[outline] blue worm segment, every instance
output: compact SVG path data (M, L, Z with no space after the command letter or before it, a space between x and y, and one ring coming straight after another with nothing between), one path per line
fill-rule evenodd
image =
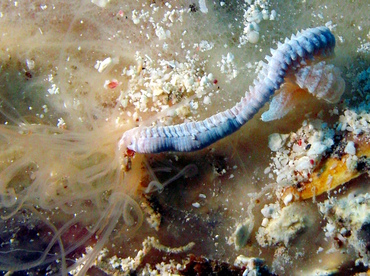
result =
M263 68L244 97L233 107L210 117L202 121L194 122L189 122L171 126L137 127L129 130L124 133L119 143L119 149L125 147L138 153L156 153L172 151L177 152L188 152L200 150L233 133L239 129L259 111L282 84L288 72L295 69L303 64L308 60L312 60L316 57L323 58L333 54L335 45L335 38L328 28L324 27L317 27L304 30L292 35L290 39L286 38L284 43L279 43L276 50L271 49L271 56L264 57L268 63L263 65Z

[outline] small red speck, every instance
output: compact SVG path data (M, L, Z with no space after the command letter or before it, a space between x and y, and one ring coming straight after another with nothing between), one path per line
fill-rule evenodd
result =
M116 80L112 80L114 81L109 82L107 86L108 86L108 88L112 89L116 88L119 84L120 83Z
M298 141L298 145L301 146L302 144L302 140L300 138Z
M310 159L310 164L313 165L314 165L314 160L312 159Z
M131 150L132 149L127 149L126 155L129 157L133 157L135 155L135 151Z
M119 10L118 15L122 17L124 16L124 12L121 10Z
M218 80L216 79L214 79L213 83L216 84L218 83Z

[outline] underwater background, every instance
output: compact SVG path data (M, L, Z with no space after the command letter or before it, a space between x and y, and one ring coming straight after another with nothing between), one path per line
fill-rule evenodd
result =
M16 1L0 0L0 148L0 275L90 275L163 274L206 275L210 273L298 275L352 275L368 271L370 252L369 138L370 134L370 4L365 1L206 1L116 1L112 0L70 1ZM267 122L261 121L261 115L270 108L268 104L237 132L202 150L189 153L140 154L120 149L118 143L124 132L136 126L167 125L201 120L235 105L245 94L261 69L263 60L277 44L301 30L319 26L327 26L336 38L335 56L324 60L342 73L318 79L320 87L331 86L334 94L339 90L335 84L345 82L345 90L339 102L331 103L317 98L288 80L284 89L295 97L290 106L281 106L287 113L284 117Z

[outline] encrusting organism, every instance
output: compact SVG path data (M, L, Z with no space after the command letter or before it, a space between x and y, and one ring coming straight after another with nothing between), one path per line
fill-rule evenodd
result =
M307 65L307 62L316 58L321 59L332 55L335 47L335 38L328 28L324 27L317 27L304 30L292 36L283 43L278 43L278 48L275 50L271 49L271 56L266 56L267 64L263 63L263 68L244 97L233 107L210 117L202 121L194 122L188 122L171 126L136 127L125 132L119 142L119 148L122 150L128 149L139 153L157 153L169 151L187 152L199 150L235 132L247 122L261 109L274 93L284 82L284 78L298 68ZM323 95L312 93L320 98Z

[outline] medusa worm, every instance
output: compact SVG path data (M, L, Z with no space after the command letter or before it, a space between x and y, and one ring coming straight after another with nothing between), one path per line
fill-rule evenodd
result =
M292 35L290 39L286 38L283 44L279 42L276 50L271 49L271 56L266 56L267 64L263 62L263 67L247 93L235 106L222 112L216 114L204 120L196 122L190 122L169 126L136 127L125 132L118 144L120 149L125 148L132 150L138 153L157 153L170 151L185 152L200 150L225 137L233 133L239 129L257 113L269 100L275 91L279 89L288 73L293 72L298 67L307 61L332 55L334 51L335 43L335 38L328 28L324 27L316 27L307 29Z

